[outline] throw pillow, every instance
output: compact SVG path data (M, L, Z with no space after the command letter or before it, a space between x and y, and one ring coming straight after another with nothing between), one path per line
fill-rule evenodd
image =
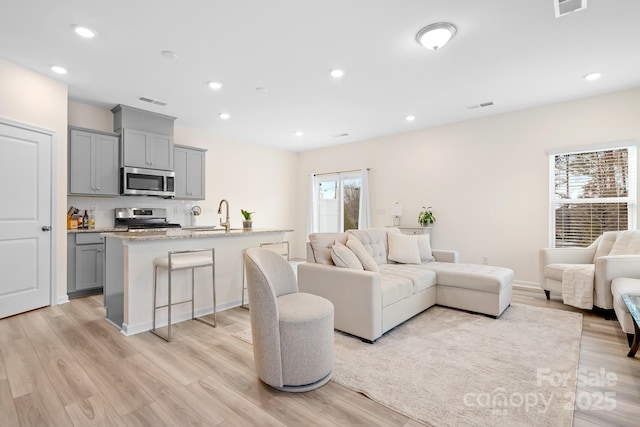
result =
M640 231L632 230L628 230L619 234L608 255L633 255L640 254Z
M432 250L429 238L429 236L425 235L417 235L416 237L419 249L420 257L421 261L432 261L436 258L433 257Z
M334 265L331 256L331 249L335 242L344 243L346 242L346 237L345 233L313 233L309 235L309 241L312 249L312 253L316 263L328 265Z
M405 264L421 264L420 252L416 236L397 233L388 233L388 239L389 253L388 258L389 260Z
M346 246L341 243L337 242L332 246L331 253L331 257L335 265L339 267L356 269L359 270L363 270L363 267L356 255Z
M378 265L370 254L366 250L362 243L358 239L351 235L347 239L346 245L357 257L361 263L364 269L368 271L379 272L379 268Z

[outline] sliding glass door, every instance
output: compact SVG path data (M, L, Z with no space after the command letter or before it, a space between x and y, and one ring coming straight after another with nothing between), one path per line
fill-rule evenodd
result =
M359 172L353 173L342 173L326 175L317 175L318 207L318 220L319 232L341 232L350 229L357 229L358 225L360 198L361 180L361 176Z

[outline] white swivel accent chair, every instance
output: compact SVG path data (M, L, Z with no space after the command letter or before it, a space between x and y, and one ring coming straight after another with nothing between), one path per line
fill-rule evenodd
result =
M249 299L251 303L250 316L252 332L254 360L258 377L267 384L281 391L299 392L311 390L321 386L330 380L333 370L334 334L334 306L329 300L315 295L298 292L298 285L292 267L283 256L271 250L263 248L251 248L246 251L245 258Z

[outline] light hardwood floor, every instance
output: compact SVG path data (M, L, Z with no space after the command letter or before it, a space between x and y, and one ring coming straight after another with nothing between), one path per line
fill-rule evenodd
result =
M175 326L172 343L167 343L148 332L126 338L105 321L101 295L73 300L67 304L42 309L0 320L0 426L127 426L240 425L289 426L296 425L331 426L416 426L420 424L333 382L311 392L298 394L278 392L261 383L255 376L251 346L230 335L249 327L249 312L238 307L218 314L219 327L215 329L198 322L184 322ZM578 405L574 418L574 426L636 426L640 424L640 358L627 358L627 341L617 322L588 312L564 306L557 297L547 302L542 291L519 288L514 291L513 302L584 313L579 371L591 377L600 372L616 374L617 382L603 386L585 381L577 389ZM613 410L595 410L597 397L611 392L617 408Z

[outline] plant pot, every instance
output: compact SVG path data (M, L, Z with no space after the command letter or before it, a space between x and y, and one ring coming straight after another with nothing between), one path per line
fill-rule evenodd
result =
M243 220L243 229L251 229L252 227L252 221L250 220Z

